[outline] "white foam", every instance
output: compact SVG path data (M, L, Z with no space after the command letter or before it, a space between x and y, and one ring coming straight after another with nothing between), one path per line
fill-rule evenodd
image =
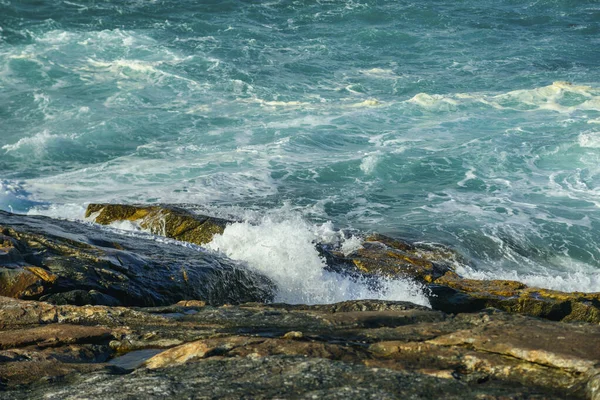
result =
M27 211L27 215L42 215L57 219L82 220L83 221L86 209L86 205L73 203L69 204L62 204L40 205L34 206Z
M480 103L498 109L508 109L518 111L550 110L562 113L571 113L578 110L591 110L600 111L600 89L582 85L576 85L562 81L555 81L551 85L530 89L516 90L494 95L487 93L458 93L445 95L420 93L405 102L416 104L422 108L443 111L453 111L459 105Z
M379 100L371 98L372 99L363 100L365 101L350 104L350 106L348 107L356 108L377 107L382 105L382 104Z
M467 171L466 171L464 179L458 182L458 186L465 187L467 181L471 180L477 179L477 177L475 174L476 170L475 168L471 168Z
M372 287L366 282L355 281L351 279L325 270L325 263L313 245L315 241L321 239L328 229L321 232L297 217L279 221L266 216L258 226L246 222L229 225L222 235L218 235L206 246L210 249L221 252L233 259L244 262L252 269L266 275L276 283L278 290L275 301L307 304L330 303L353 299L381 299L410 301L417 304L429 305L428 300L417 285L408 281L383 279L379 281L377 287ZM352 238L346 247L347 251L358 243Z
M360 165L360 169L366 174L369 175L373 173L376 167L380 160L380 156L379 152L375 152L367 155L363 158Z
M361 74L376 78L389 79L394 79L399 77L395 74L392 69L377 68L373 68L371 69L365 70L361 70L359 71Z
M47 129L32 136L22 138L14 144L7 144L1 147L7 152L15 152L21 150L28 150L28 156L31 152L38 157L44 155L48 145L54 141L62 139L66 139L71 140L75 138L75 135L55 134L51 134Z
M265 100L258 98L253 98L251 99L240 99L237 101L244 102L254 102L264 106L275 107L288 107L293 108L305 106L309 106L311 104L307 102L297 101L271 101Z
M0 210L18 213L23 213L38 203L30 199L30 193L26 191L25 187L22 183L8 180L0 180Z
M494 280L512 280L524 283L529 286L566 292L571 292L575 291L592 293L600 291L600 275L596 267L590 266L576 262L566 257L562 259L563 264L567 266L569 272L559 272L555 270L549 270L545 272L529 273L520 273L513 270L497 269L493 271L480 270L476 270L470 267L462 265L457 268L457 273L466 278L471 279Z
M407 102L415 104L419 106L427 109L446 110L454 110L459 103L454 99L449 96L438 95L436 94L431 95L426 93L420 93L410 98Z
M588 133L583 133L578 136L578 142L579 146L583 147L592 148L600 148L600 132L590 132Z
M341 246L341 252L346 256L362 248L363 239L357 236L352 235L350 238L344 240Z

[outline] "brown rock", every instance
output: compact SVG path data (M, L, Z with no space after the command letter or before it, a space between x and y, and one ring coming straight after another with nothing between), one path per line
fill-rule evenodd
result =
M184 363L193 359L202 358L211 350L205 342L194 342L181 345L165 351L147 360L145 364L146 368L153 369L176 365Z
M508 312L528 315L560 321L571 321L600 322L600 293L586 293L574 292L570 293L530 287L517 281L501 280L480 280L464 279L454 273L450 272L435 281L435 284L453 289L457 291L449 295L441 295L432 300L432 305L436 308L446 312L457 312L474 311L489 307L497 308ZM453 296L462 296L462 303L454 302Z
M183 209L171 206L152 206L108 204L89 204L86 213L86 218L90 218L97 223L105 225L119 221L130 221L138 223L141 228L149 231L154 234L201 245L210 242L215 234L222 234L228 221L222 219L199 215L190 212Z
M302 332L298 331L291 331L286 333L281 337L284 339L292 340L293 339L302 339L304 335L303 334Z
M323 246L318 247L327 260L329 269L343 273L370 275L381 275L391 277L398 277L408 278L425 283L429 283L440 277L445 273L452 270L451 261L459 256L446 247L417 244L413 244L377 234L366 237L361 248L346 256L336 251L329 250Z
M112 337L110 329L99 326L83 326L64 324L51 324L43 326L27 329L21 329L5 331L0 332L0 349L7 349L27 346L34 344L41 347L45 347L49 346L54 347L76 343L95 343L108 342Z
M502 321L494 321L472 329L461 330L427 341L438 346L465 346L480 351L500 354L513 357L533 363L576 372L587 372L594 368L600 361L600 327L589 325L571 325L521 318L522 324L517 318L509 323Z
M359 366L367 371L400 371L414 377L414 384L432 376L467 390L479 390L492 396L498 388L510 398L529 393L535 398L553 397L594 399L598 397L600 354L600 326L587 323L560 323L492 310L452 316L407 303L367 300L325 305L245 304L241 306L216 307L206 306L191 310L179 305L132 310L122 307L58 305L0 297L0 381L12 388L19 384L29 385L41 378L53 378L76 372L83 375L70 375L66 382L94 381L100 376L95 370L101 369L108 382L113 382L104 367L108 357L139 349L145 350L124 355L145 363L133 376L138 377L150 371L157 376L171 376L179 385L184 382L180 371L203 370L198 364L211 371L218 371L228 359L244 365L247 361L273 360L278 357L292 361L298 369L306 360L318 360L326 365ZM244 384L256 395L261 393L252 380ZM267 373L263 366L272 365L267 361L253 365L262 373ZM363 375L350 375L349 380L360 382ZM10 392L9 398L18 398L18 390ZM371 377L374 388L382 382ZM169 347L157 355L155 349ZM118 357L113 364L120 365ZM173 395L180 394L175 387Z
M44 285L46 281L36 274L26 268L0 268L0 296L7 296L17 298L33 298L42 294L45 290Z
M179 301L176 305L186 307L195 307L199 308L204 307L206 306L206 302L197 300L181 300L183 301Z

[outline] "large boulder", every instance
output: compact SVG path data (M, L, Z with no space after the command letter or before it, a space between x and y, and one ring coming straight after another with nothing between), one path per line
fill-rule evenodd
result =
M150 306L171 304L181 300L203 300L212 304L235 303L251 301L267 301L273 298L274 285L268 279L228 260L206 252L182 246L161 243L150 238L125 236L84 224L41 217L22 216L0 211L0 295L18 298L44 300L59 304L93 304L139 306Z

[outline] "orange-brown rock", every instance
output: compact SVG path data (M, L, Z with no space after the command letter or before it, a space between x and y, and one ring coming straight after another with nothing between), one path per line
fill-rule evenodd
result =
M190 383L205 379L224 390L223 395L241 385L255 397L282 397L285 383L268 381L259 384L260 376L278 376L284 372L296 391L308 390L304 379L309 376L313 391L323 387L325 381L376 393L390 381L407 383L394 389L399 394L418 393L420 398L429 398L442 389L453 398L566 398L597 399L600 394L598 383L600 359L600 326L596 324L555 322L493 310L452 316L408 303L367 300L325 305L248 304L223 307L190 307L181 304L132 310L124 307L59 305L0 297L0 383L9 389L9 399L40 398L41 393L59 398L72 393L91 398L119 397L123 393L148 393L171 382L178 384L168 389L171 396L188 397L199 388ZM138 370L134 374L120 375L123 368Z
M545 289L530 287L520 282L507 280L475 280L462 278L451 272L434 281L436 285L455 289L457 293L440 297L432 301L436 308L448 312L472 311L467 308L483 309L489 306L513 313L523 314L555 320L572 321L600 322L600 293L563 292ZM461 303L453 302L453 296L459 297L464 301Z
M172 206L152 205L153 206L135 205L105 204L90 204L86 211L86 217L97 223L105 225L120 221L129 221L137 223L141 228L155 234L179 240L197 244L204 244L210 242L215 234L222 234L228 221L221 219L195 214L186 210Z
M78 343L96 343L105 342L112 338L111 331L105 327L99 326L85 326L66 324L55 324L57 323L26 329L20 329L4 331L0 331L0 349L7 349L32 345L40 347L53 347Z
M412 244L398 239L394 239L383 235L376 234L366 237L361 248L347 255L330 249L324 246L319 246L319 249L328 262L328 268L337 272L348 273L357 273L361 275L381 275L389 277L400 277L412 279L424 283L430 283L452 269L451 262L460 257L446 247L420 244Z

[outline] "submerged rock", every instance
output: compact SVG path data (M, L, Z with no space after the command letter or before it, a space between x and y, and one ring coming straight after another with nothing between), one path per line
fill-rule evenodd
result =
M162 205L143 206L139 205L104 204L90 204L86 211L86 217L97 223L105 225L121 221L130 221L136 223L143 229L155 234L200 245L210 242L215 234L222 234L229 221L222 219L194 214L186 210L174 206Z
M59 304L92 304L142 306L152 306L172 304L181 300L202 300L212 304L235 303L251 301L267 301L272 299L274 286L266 277L250 271L227 260L197 249L162 243L150 239L136 238L108 232L83 224L40 217L21 216L0 211L0 295L26 299L37 299Z
M55 305L0 297L0 361L0 379L5 389L0 398L25 399L116 398L270 398L304 397L333 398L420 398L493 399L600 398L598 383L600 376L600 326L586 323L560 323L492 310L453 316L408 303L379 301L355 301L319 306L250 303L237 306L212 307L199 303L132 310L123 307Z

